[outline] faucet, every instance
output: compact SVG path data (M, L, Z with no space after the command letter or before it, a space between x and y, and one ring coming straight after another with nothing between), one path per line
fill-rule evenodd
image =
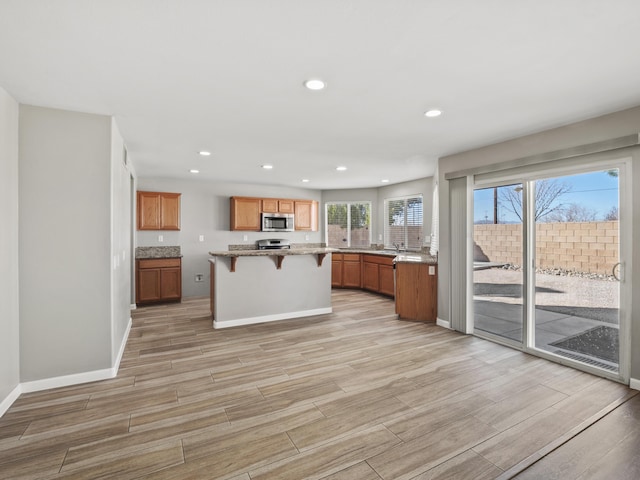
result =
M400 251L400 248L401 246L404 247L404 243L393 243L394 248L395 248L397 253L401 252Z

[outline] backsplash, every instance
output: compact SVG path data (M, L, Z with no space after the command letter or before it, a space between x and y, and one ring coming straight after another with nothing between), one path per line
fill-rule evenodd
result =
M147 247L136 247L135 254L135 259L158 258L164 258L181 257L181 246L149 246Z

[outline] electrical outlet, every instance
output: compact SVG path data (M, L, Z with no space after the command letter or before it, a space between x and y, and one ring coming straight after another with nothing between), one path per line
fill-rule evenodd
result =
M435 266L430 265L428 269L428 274L431 275L435 275Z
M248 241L248 235L243 235L243 241Z
M309 235L305 235L305 241L309 241L309 237L310 239Z
M203 282L204 280L204 274L196 274L195 277L195 282Z
M200 242L204 242L204 235L199 235L199 240Z
M158 235L158 242L163 242L164 240L163 235Z
M383 234L379 234L378 236L378 240L381 241L383 240L382 235Z

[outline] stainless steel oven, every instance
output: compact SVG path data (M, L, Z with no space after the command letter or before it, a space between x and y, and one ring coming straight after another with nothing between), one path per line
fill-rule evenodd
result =
M274 213L261 213L261 231L268 232L285 232L294 231L294 214Z

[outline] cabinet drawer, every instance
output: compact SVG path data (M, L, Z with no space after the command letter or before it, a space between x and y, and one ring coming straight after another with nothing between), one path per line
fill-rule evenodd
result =
M346 253L342 255L344 256L343 257L344 261L355 261L359 262L360 260L360 254Z
M142 259L138 260L138 268L143 269L155 268L176 267L181 267L181 258L163 258L161 259Z
M363 262L368 263L374 263L384 265L393 265L393 261L395 257L388 256L374 255L369 255L363 254Z

